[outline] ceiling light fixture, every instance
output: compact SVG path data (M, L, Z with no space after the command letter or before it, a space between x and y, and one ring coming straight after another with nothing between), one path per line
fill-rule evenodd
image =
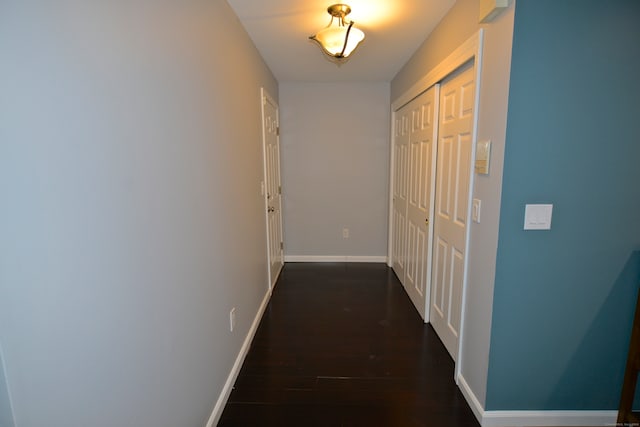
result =
M340 64L346 61L351 53L356 49L365 36L362 31L354 27L354 21L345 22L345 17L351 12L351 8L345 4L335 4L328 7L327 11L331 16L331 20L328 26L309 38L319 44L323 51L329 58L333 62Z

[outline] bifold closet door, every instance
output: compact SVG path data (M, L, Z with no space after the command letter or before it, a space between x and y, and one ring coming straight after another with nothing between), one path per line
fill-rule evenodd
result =
M408 104L395 113L394 134L394 168L393 191L393 223L392 266L400 281L404 283L406 256L406 247L407 243L406 234L408 184L409 150L410 112Z
M437 113L437 99L438 87L434 86L400 109L396 114L396 119L401 131L396 131L395 148L396 173L395 182L400 184L397 193L394 192L394 255L398 254L397 260L394 264L394 268L412 302L422 317L426 320L426 310L428 306L431 252L430 225L434 171L435 145L434 147Z
M437 160L435 211L434 219L430 322L455 361L457 359L462 308L462 296L465 271L466 247L471 169L475 99L475 69L472 62L462 67L444 80L441 85L439 107Z
M426 315L427 301L429 294L429 269L431 258L430 220L435 152L435 126L437 106L437 86L434 86L410 103L411 111L411 130L409 138L409 192L407 200L407 227L406 231L407 241L405 279L403 285L416 308L424 319Z

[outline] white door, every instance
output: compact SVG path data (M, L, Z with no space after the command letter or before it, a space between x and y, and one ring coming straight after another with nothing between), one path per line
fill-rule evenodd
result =
M396 274L402 283L404 283L406 256L406 245L407 241L406 236L407 212L408 182L409 152L410 116L410 105L406 105L395 113L394 132L394 163L393 196L393 221L392 266Z
M407 293L423 319L427 319L426 309L428 305L431 254L430 227L429 221L432 213L432 204L431 199L434 179L435 137L437 114L437 102L438 84L425 92L409 104L411 122L410 126L409 145L408 189L406 223L406 250L405 275L403 283Z
M262 99L263 131L265 175L265 190L267 225L268 258L270 286L273 287L284 264L282 226L281 201L281 190L279 140L279 126L278 107L274 100L262 90Z
M475 95L474 66L470 63L462 67L442 82L440 93L439 110L437 168L434 225L430 322L455 361L458 353L463 284L465 279L465 266L473 137Z

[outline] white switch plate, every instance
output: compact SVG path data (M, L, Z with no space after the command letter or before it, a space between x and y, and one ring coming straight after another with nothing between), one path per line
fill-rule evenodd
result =
M551 229L551 224L553 205L551 204L526 204L525 211L524 230L547 230Z
M477 223L480 223L481 204L481 200L473 198L472 211L472 220Z

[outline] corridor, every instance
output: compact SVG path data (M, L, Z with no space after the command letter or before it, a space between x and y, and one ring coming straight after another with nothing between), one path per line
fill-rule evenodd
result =
M453 379L454 363L429 324L424 324L391 269L384 264L335 263L331 264L287 263L282 272L218 426L403 426L464 427L479 426Z

